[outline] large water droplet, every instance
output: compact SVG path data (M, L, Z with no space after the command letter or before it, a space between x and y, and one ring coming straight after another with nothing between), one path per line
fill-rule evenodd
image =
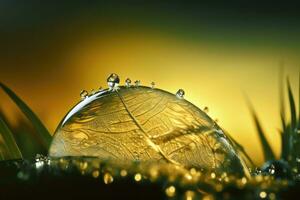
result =
M125 85L126 87L130 87L131 85L131 79L127 78L125 81Z
M88 95L88 92L86 90L82 90L80 93L80 95L81 99L85 99Z
M149 141L156 141L172 150L176 150L179 156L165 159L183 166L207 169L213 169L230 174L244 175L248 172L243 162L234 150L229 141L214 129L221 129L198 108L187 101L160 89L151 89L151 87L133 87L135 88L119 89L118 94L105 90L96 95L88 98L74 107L66 116L64 120L57 129L49 151L49 156L60 157L69 155L76 156L96 156L104 160L109 159L115 159L104 150L114 151L115 156L122 158L120 163L124 163L124 167L129 163L137 161L140 162L149 162L149 154L155 163L164 158L160 153L160 149L155 147L148 150ZM134 114L142 113L146 110L153 110L152 105L157 105L161 113L150 118L149 120L149 115L144 115L139 118L142 121L150 120L149 128L159 128L160 131L149 136L139 137L133 124L128 121L130 117L130 113L125 112L121 116L119 110L123 110L125 100L129 110L135 109L140 112ZM173 133L181 132L185 137L176 138L176 143L183 142L187 148L182 148L180 152L171 144L165 142L160 136L165 134L169 134L168 130L164 129L165 125L170 119L177 122L172 124ZM105 144L97 142L104 129L108 129L110 134L123 131L126 126L134 130L125 135L114 134L116 145L111 145L109 138L101 138ZM93 119L100 122L91 133L94 135L85 140L86 136L85 131L90 131L91 125L91 121L86 119ZM194 134L199 134L208 131L212 133L202 136L210 142L202 144L199 140L194 140ZM116 127L111 121L113 119L121 120L124 125ZM207 149L211 152L218 152L212 156L210 154L198 156ZM152 103L142 104L137 109L135 106L150 99ZM69 165L67 161L59 165L64 169ZM127 151L128 148L132 154L124 156L122 151ZM156 178L158 172L154 171L151 179ZM72 141L69 141L68 134L72 134ZM71 128L76 126L80 126L80 130ZM110 180L109 175L106 175L106 181ZM124 97L124 102L120 101L120 97ZM162 120L159 118L163 116L167 116ZM168 106L169 110L162 109ZM133 174L130 170L127 174ZM90 172L87 167L86 173ZM150 95L140 95L142 94L152 94ZM186 109L186 113L181 111ZM184 93L179 92L180 96ZM161 102L162 97L165 100ZM188 159L185 155L189 155ZM132 133L133 136L128 136Z
M118 87L120 80L118 75L114 73L112 73L107 79L107 83L109 87L110 90L114 90L118 89Z
M184 90L183 89L179 89L176 93L176 96L180 98L183 98L185 94Z

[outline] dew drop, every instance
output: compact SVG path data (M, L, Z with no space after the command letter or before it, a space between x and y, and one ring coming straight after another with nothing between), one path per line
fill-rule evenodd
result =
M174 197L176 190L177 189L173 186L170 186L166 188L165 192L168 197Z
M131 85L131 79L127 78L125 81L125 85L126 87L130 87Z
M109 173L105 173L103 177L103 180L105 184L109 184L113 182L113 176Z
M96 178L99 176L99 172L100 171L96 170L92 172L92 175L95 179Z
M186 173L184 176L186 180L191 181L193 177L192 176L190 173Z
M155 82L151 82L151 88L154 89L155 87Z
M118 89L118 87L120 80L118 75L114 73L112 73L107 79L107 83L109 87L109 90L113 90L113 91Z
M120 175L123 177L127 176L127 171L124 169L123 168L120 172Z
M269 195L269 199L271 200L275 200L276 198L276 197L275 193L270 193Z
M211 174L211 178L214 179L216 178L216 175L213 171Z
M260 198L264 199L265 198L267 197L267 193L265 191L261 191L259 194Z
M275 175L275 166L273 165L271 165L269 169L269 173L273 175L274 173Z
M206 114L207 113L209 112L209 109L206 105L203 110Z
M86 90L82 90L80 93L81 100L82 99L86 99L84 98L88 97L88 92Z
M140 84L140 80L136 80L135 82L135 86L138 87Z
M193 200L195 196L195 192L189 190L185 192L185 200Z
M84 170L87 169L88 165L88 163L86 162L80 162L79 165L80 170Z
M135 174L134 178L136 182L137 182L141 181L142 177L143 176L139 173L138 173L136 174Z
M179 89L176 93L176 96L179 98L183 98L185 94L184 90L183 89Z

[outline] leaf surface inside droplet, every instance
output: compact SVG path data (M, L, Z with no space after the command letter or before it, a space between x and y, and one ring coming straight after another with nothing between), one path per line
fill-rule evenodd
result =
M216 169L239 170L242 174L244 169L243 162L235 152L224 134L220 134L220 129L207 114L189 102L184 99L177 98L174 94L158 89L154 90L148 87L141 86L139 87L121 87L116 91L112 91L104 90L92 96L86 101L81 102L72 109L59 126L55 134L49 153L50 156L58 157L61 156L94 156L106 159L114 159L123 161L168 162L184 166L210 169Z

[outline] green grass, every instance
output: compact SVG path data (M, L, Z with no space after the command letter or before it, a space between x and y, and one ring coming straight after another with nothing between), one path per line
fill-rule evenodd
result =
M35 130L33 133L34 133L37 140L32 140L32 143L36 142L37 141L41 141L42 146L44 152L47 152L51 142L52 138L52 137L49 132L45 126L38 117L21 98L16 95L12 90L2 83L0 83L0 86L3 90L12 100L18 107L26 117L29 121L31 125ZM16 158L22 158L22 155L15 140L11 131L6 121L1 118L0 123L0 131L5 144L4 145L3 149L9 152L5 154L9 156L4 156L5 160L7 158L11 159ZM35 145L37 144L27 144L30 145Z
M299 170L297 163L297 158L300 158L300 134L299 130L300 126L300 75L299 78L299 92L298 119L297 116L296 105L294 96L289 79L287 78L286 84L287 86L287 94L288 98L289 110L290 121L287 121L286 116L285 102L284 101L285 98L283 90L284 90L283 84L281 84L280 91L280 108L281 130L279 131L281 136L281 152L280 159L288 162L291 168L295 168ZM252 106L250 105L250 109L257 131L258 136L259 136L262 148L265 161L271 160L275 160L275 157L269 142L266 138L266 133L263 131L262 126Z
M19 149L17 144L11 131L4 121L0 115L0 132L2 133L2 137L4 142L3 144L4 146L5 152L1 153L1 159L8 159L12 158L16 159L23 158L22 154Z

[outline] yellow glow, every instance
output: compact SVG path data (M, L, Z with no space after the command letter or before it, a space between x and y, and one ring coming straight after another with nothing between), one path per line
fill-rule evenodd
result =
M58 73L63 73L63 79L58 79L53 75L43 82L45 88L38 87L37 83L23 84L17 79L10 81L8 85L13 85L12 89L24 99L39 115L53 133L60 121L70 108L80 100L79 92L83 89L89 90L107 86L105 82L108 75L113 72L119 74L122 84L128 76L133 80L140 79L142 85L150 85L153 80L157 87L175 93L179 88L183 88L186 93L185 98L202 109L207 105L209 109L208 113L213 119L218 118L220 125L242 144L256 163L262 163L262 154L254 126L245 101L244 92L251 99L263 124L264 129L268 131L268 138L277 155L279 155L280 147L279 135L277 130L280 126L278 92L278 69L279 61L284 58L286 66L286 74L290 74L291 83L297 83L299 56L288 50L264 47L254 49L236 46L232 47L199 40L191 42L152 32L126 33L126 32L103 37L99 36L81 38L76 43L76 47L68 51L60 64L66 67ZM14 108L8 100L0 103L6 108L6 112L13 113Z

